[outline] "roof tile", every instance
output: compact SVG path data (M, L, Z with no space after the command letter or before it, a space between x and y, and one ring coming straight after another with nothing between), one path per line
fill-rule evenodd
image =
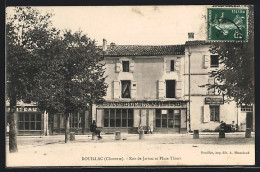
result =
M105 52L105 56L143 56L164 55L184 55L185 47L184 45L162 45L158 46L142 45L114 45L112 46L108 46L106 51Z

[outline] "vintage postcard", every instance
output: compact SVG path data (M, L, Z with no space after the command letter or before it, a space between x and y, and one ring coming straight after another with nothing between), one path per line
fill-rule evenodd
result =
M218 166L255 165L255 115L254 80L254 5L232 5L228 6L208 5L168 5L164 6L21 6L6 7L6 167L78 166L89 167L112 166Z

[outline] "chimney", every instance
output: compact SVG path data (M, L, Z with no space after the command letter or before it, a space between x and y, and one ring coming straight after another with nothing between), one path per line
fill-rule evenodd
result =
M107 49L107 40L105 39L103 39L103 51L106 51Z
M114 47L115 45L115 43L113 42L109 44L111 45L110 46Z
M188 41L190 41L194 40L194 33L193 32L189 32L188 35Z

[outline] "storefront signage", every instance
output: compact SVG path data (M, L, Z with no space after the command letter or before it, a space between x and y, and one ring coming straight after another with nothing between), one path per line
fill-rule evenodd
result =
M36 112L40 110L36 107L32 107L28 106L30 107L17 107L16 111L21 112ZM10 107L8 107L7 109L8 113L10 111Z
M222 98L216 98L206 97L205 100L205 104L224 104L224 99Z
M125 107L131 107L138 108L138 107L142 108L146 107L147 108L151 107L150 108L158 107L162 108L167 107L167 108L172 107L186 107L186 102L176 101L138 101L134 102L105 102L102 104L98 105L98 107L120 107L118 108Z

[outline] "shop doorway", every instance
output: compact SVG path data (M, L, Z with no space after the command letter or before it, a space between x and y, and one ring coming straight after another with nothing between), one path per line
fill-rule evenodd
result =
M253 113L251 112L247 112L246 115L246 128L251 128L251 132L252 131L253 125Z

